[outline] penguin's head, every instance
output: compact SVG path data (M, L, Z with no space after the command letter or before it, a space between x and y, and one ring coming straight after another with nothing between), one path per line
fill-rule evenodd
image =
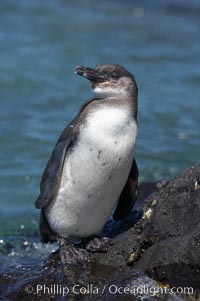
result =
M138 91L136 82L134 76L122 66L117 64L106 64L104 65L98 65L95 69L87 67L81 66L77 66L74 70L77 74L82 76L86 78L91 82L91 86L95 97L103 98L107 97L114 96L121 94L135 94L137 97L137 91Z

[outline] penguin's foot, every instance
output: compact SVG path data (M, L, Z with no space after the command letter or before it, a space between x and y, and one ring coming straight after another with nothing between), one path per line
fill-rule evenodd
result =
M70 241L64 238L57 238L57 239L59 246L59 253L61 261L64 266L67 265L76 265L78 264L83 265L89 262L90 260L90 256L88 252L84 249L80 248L77 246L76 246Z
M86 248L87 251L92 252L107 252L110 245L112 245L112 240L110 238L106 237L100 237L102 238L95 237L95 238L91 240L87 243L85 248Z

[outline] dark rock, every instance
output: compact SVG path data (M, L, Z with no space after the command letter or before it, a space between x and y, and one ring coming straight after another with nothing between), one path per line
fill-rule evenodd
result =
M146 272L155 279L166 282L175 286L191 286L196 289L200 289L200 188L200 165L189 169L179 176L174 180L170 181L167 185L150 196L146 203L146 211L141 219L133 229L132 234L132 239L136 242L132 243L133 250L129 258L129 262L134 266Z
M20 300L25 301L48 301L52 300L56 301L73 300L96 301L105 300L110 301L138 301L142 300L151 301L183 301L184 299L180 296L170 294L169 288L163 286L159 283L151 279L145 274L139 271L128 268L122 268L100 264L94 260L85 268L76 267L64 270L61 265L58 257L55 253L52 257L51 255L42 267L37 266L24 268L18 268L0 275L0 280L2 284L0 288L0 292L1 300L8 301Z

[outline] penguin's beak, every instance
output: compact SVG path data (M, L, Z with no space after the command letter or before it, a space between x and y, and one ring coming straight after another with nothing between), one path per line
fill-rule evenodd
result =
M92 82L101 82L105 81L104 75L102 73L101 74L99 70L83 66L79 65L75 67L74 72L77 74L86 78Z

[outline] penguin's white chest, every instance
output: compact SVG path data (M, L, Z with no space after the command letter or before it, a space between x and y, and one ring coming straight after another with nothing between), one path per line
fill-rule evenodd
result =
M46 214L51 227L56 232L60 235L67 238L78 238L85 237L99 233L109 217L116 204L128 178L133 159L133 152L137 134L137 125L128 109L119 109L114 107L112 108L103 108L89 115L83 128L81 128L78 140L71 153L66 157L63 169L60 187L56 197L47 209Z

